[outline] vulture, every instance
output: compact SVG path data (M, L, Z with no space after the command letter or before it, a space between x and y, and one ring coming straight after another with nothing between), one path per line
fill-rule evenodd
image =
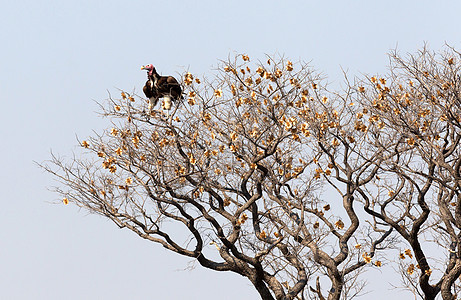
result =
M167 110L171 109L171 100L176 101L183 99L181 86L175 78L171 76L161 76L157 73L155 67L151 64L147 64L149 65L142 66L140 70L147 70L147 74L148 80L143 88L143 92L149 100L149 112L155 106L160 98L164 98L163 108Z

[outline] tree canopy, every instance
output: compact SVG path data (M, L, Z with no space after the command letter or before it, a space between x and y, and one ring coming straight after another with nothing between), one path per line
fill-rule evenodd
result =
M460 187L461 55L454 49L448 47L444 52L434 53L425 48L415 54L402 57L396 52L391 53L388 74L346 78L341 87L332 87L322 75L304 62L293 62L281 56L268 57L263 61L253 61L246 55L238 55L221 62L211 78L200 78L188 72L181 79L186 100L176 104L168 114L161 110L148 111L145 98L122 90L120 97L111 97L101 104L101 113L112 122L107 131L80 141L84 152L67 161L54 156L44 167L62 182L55 190L68 202L110 219L121 228L128 228L143 238L159 244L172 251L196 260L203 267L218 271L232 271L249 279L263 299L349 299L359 296L366 284L360 274L369 268L396 267L404 286L423 299L457 299L461 269L461 210Z

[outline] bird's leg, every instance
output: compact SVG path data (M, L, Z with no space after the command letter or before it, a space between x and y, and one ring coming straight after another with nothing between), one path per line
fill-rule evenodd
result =
M152 98L149 98L148 110L148 114L150 115L152 111L153 105L153 103Z
M172 101L171 96L167 95L166 94L163 98L162 107L164 110L169 110L171 109Z
M154 107L156 104L158 100L158 98L152 97L150 98L149 99L149 103L148 107L149 115L151 115Z
M167 111L166 115L168 119L169 116L169 111L171 108L172 103L171 96L167 95L166 94L163 98L162 106L162 110L163 109Z

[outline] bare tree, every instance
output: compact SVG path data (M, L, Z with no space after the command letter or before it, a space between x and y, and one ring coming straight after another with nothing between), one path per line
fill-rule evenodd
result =
M460 142L461 136L460 65L460 54L451 48L440 54L433 53L424 48L419 53L403 58L395 52L391 53L390 73L380 78L376 76L370 77L357 86L356 100L369 113L368 123L372 126L378 125L382 130L374 133L377 150L388 158L380 163L374 181L378 182L373 190L357 188L368 214L393 227L409 248L400 254L402 269L407 282L423 299L434 299L440 294L443 299L456 299L459 288L457 280L461 274L461 212L460 185L461 153ZM356 117L356 123L361 121Z
M269 57L267 61L252 63L245 54L223 62L212 80L200 79L187 72L182 79L187 100L176 104L168 114L158 111L148 112L146 101L137 95L123 91L120 97L111 97L101 107L102 114L112 120L112 129L80 142L86 153L67 162L55 157L44 167L63 183L56 190L69 202L110 219L121 228L128 228L143 238L155 242L176 253L193 258L203 267L219 271L232 271L249 279L263 299L350 299L361 294L366 283L358 276L368 267L379 268L385 260L382 252L398 245L397 236L402 237L412 248L423 274L420 278L423 293L449 291L458 275L457 244L446 249L451 251L448 271L438 288L424 281L430 270L419 240L424 230L432 230L439 243L458 241L456 215L446 223L440 222L446 214L454 214L458 205L441 210L438 202L451 203L457 197L459 166L453 162L459 155L452 132L446 135L442 125L434 125L440 132L439 142L431 140L432 149L422 143L412 131L416 126L395 120L392 110L379 109L374 102L381 91L387 91L379 103L384 101L401 78L395 74L391 88L384 84L384 79L371 78L367 87L347 82L347 88L339 93L330 91L324 78L304 63ZM428 158L429 153L447 158L441 163ZM425 203L428 196L437 195L437 202ZM428 215L431 210L437 211L430 225ZM408 114L418 115L419 111L408 106ZM415 97L423 85L419 84L410 98Z

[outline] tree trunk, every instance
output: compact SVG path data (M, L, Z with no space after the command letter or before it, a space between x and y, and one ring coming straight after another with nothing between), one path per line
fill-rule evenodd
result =
M265 281L259 280L251 280L256 289L260 295L262 300L275 300L269 289L264 282Z
M333 278L332 282L332 286L329 292L328 299L329 300L340 300L341 295L343 287L343 283L342 278Z

